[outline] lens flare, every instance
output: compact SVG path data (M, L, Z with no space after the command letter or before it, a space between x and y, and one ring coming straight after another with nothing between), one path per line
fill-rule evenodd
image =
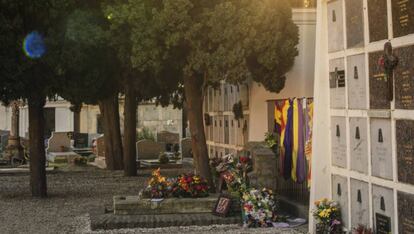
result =
M26 36L23 43L23 50L26 55L30 58L35 59L42 57L45 53L46 51L46 47L43 38L40 33L36 32L38 31L33 31Z

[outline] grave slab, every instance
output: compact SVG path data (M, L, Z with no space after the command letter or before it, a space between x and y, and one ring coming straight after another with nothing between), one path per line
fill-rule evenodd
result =
M341 214L344 226L347 227L348 225L348 213L348 185L347 178L342 176L332 174L332 198L333 200L338 202L341 208Z
M350 149L351 169L368 175L368 148L367 125L367 118L350 118Z
M387 14L387 0L369 0L368 3L368 14L369 30L370 42L372 42L387 39L388 37L388 30L386 25L388 25Z
M387 188L373 184L372 187L372 200L373 218L374 230L378 233L388 233L386 232L396 233L394 226L394 197L392 189Z
M362 224L369 227L369 192L368 183L354 179L351 179L350 183L351 187L351 226L357 228L358 224Z
M372 171L372 175L375 176L391 180L393 177L392 154L391 131L391 120L385 119L372 118L371 121L370 138L371 136L371 155Z
M331 52L342 50L344 49L344 41L343 36L344 32L343 27L343 6L342 1L336 0L332 1L329 1L327 6L328 8L327 13L328 11L328 51Z
M393 29L394 37L399 37L414 33L414 1L410 0L406 1L407 0L393 0L391 1L392 7L392 13Z
M396 55L399 59L399 63L394 72L395 92L395 109L407 109L414 110L414 46L409 46L407 47L403 47L395 49L394 51ZM414 3L414 1L410 2Z
M350 56L347 59L347 68L346 75L347 73L348 91L348 103L349 109L367 109L367 98L366 77L365 70L366 72L365 65L365 56L363 53L358 55Z
M364 31L363 8L363 1L361 0L345 0L346 14L347 48L360 47L364 45Z
M414 184L414 120L396 120L396 134L397 152L398 180L403 183Z
M346 128L346 119L343 117L332 117L331 120L331 142L332 150L331 148L332 160L332 164L339 167L346 168L347 166L347 146L346 139L347 135Z
M344 59L342 58L338 58L340 59L336 59L330 60L329 70L329 74L330 96L330 102L331 108L340 109L346 108L345 107L345 97L346 79L345 75Z
M390 109L390 103L386 94L388 93L388 86L387 79L382 68L378 65L378 61L384 52L381 51L377 52L369 53L369 88L370 92L369 96L370 100L370 109Z

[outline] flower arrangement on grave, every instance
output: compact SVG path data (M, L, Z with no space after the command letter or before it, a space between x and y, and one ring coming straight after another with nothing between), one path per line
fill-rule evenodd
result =
M318 233L342 233L341 211L338 203L334 201L325 198L315 202L315 208L313 211L313 215L317 221L316 228Z
M265 134L265 142L266 146L272 150L275 154L277 154L278 148L278 144L277 140L279 137L277 133L274 133L268 132L266 133Z
M175 179L171 189L172 196L177 197L186 197L192 198L205 197L209 196L209 188L208 184L206 180L196 175L190 174L182 174Z
M171 189L171 184L172 184L170 180L167 180L167 178L163 176L161 176L160 169L159 167L158 169L153 171L151 177L148 181L147 186L142 193L146 196L144 197L157 198L165 198L169 196L169 192Z
M272 190L266 189L259 190L255 189L251 189L248 191L244 192L242 197L243 207L242 205L243 211L243 219L245 227L267 227L272 226L272 222L276 219L275 211L276 213L277 204L273 194Z

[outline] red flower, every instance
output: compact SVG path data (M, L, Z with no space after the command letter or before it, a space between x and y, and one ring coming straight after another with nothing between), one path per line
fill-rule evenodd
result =
M247 157L240 157L240 159L239 159L241 163L245 164L249 162L250 159Z

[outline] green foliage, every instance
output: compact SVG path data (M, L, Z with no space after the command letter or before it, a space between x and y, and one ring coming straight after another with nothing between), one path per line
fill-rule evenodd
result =
M138 131L137 136L137 141L145 139L151 140L155 141L155 137L153 133L151 132L149 128L145 127L140 131Z

